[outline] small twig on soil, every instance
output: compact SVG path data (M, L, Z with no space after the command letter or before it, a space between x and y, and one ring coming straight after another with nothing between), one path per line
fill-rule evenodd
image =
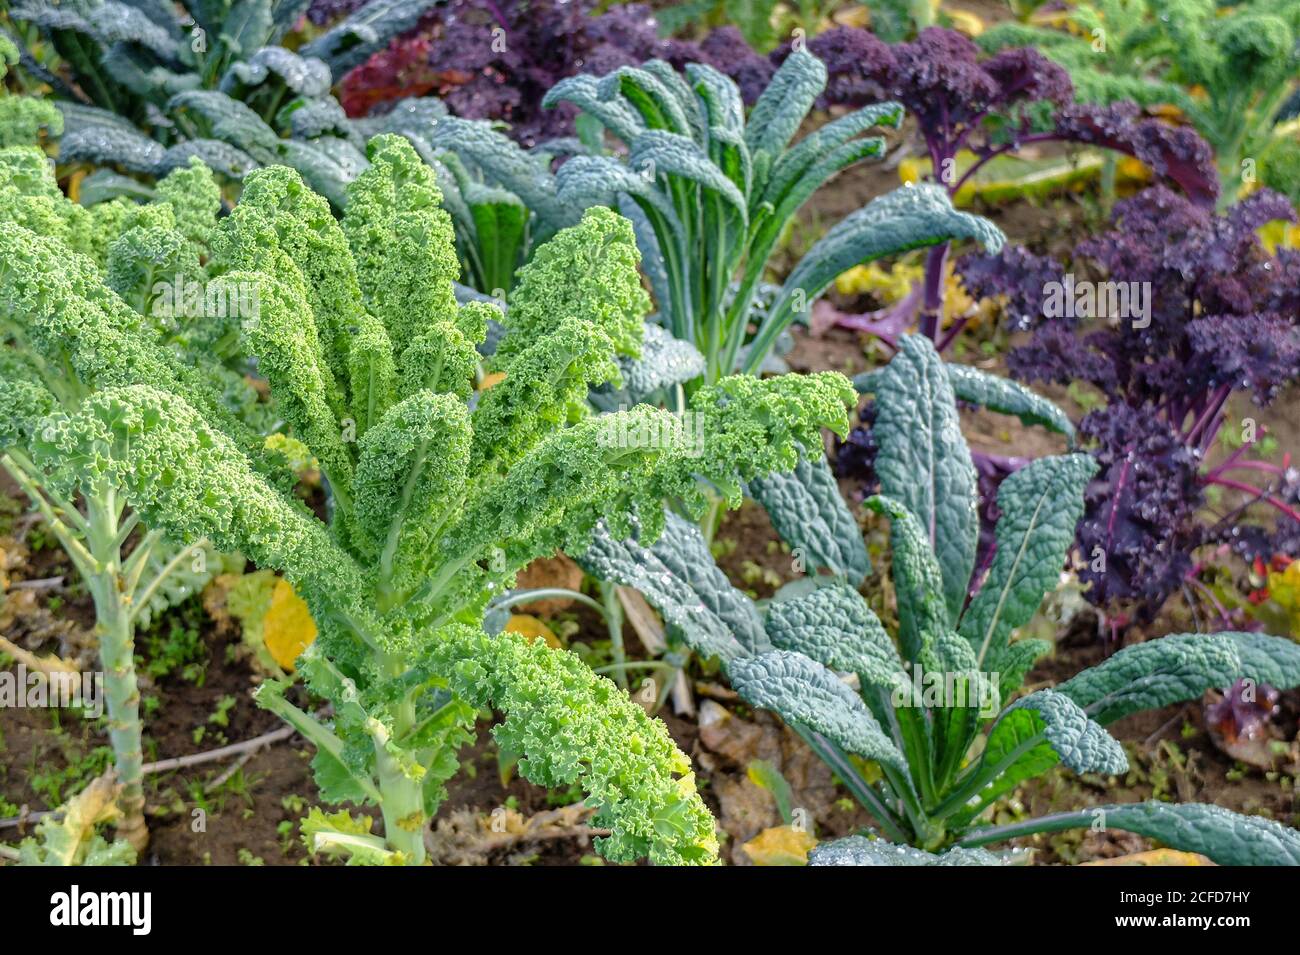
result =
M32 511L14 521L13 526L13 537L18 540L22 540L26 535L30 528L44 520L44 516L38 511Z
M1185 717L1187 711L1186 707L1182 707L1177 713L1145 739L1143 744L1144 748L1152 745L1160 736L1181 719Z
M48 578L25 580L11 583L9 589L14 590L23 589L38 590L55 589L63 586L65 578L62 576Z
M581 825L572 827L529 830L517 833L509 833L481 842L475 849L488 852L518 843L522 843L573 838L593 838L606 837L612 834L612 829L596 828Z
M255 754L256 750L250 750L244 753L215 779L204 787L204 794L210 794L216 791L247 763Z
M19 828L31 823L35 823L52 816L61 816L62 810L49 810L33 812L23 811L19 816L4 819L0 819L0 829L13 828Z
M289 738L296 731L290 726L284 726L261 736L239 743L192 755L171 758L145 764L142 768L143 774L155 774L221 760L229 757L246 753L252 754L258 749Z

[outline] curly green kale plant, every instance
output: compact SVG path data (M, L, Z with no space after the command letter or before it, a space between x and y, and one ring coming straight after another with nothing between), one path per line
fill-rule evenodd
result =
M432 174L405 139L386 135L369 144L370 167L353 183L342 224L292 169L272 166L249 175L240 202L212 236L215 285L252 283L259 293L242 331L281 415L318 461L329 490L327 523L264 477L233 435L178 387L146 377L95 392L74 415L49 415L50 444L85 475L104 475L120 485L142 519L184 541L206 538L286 575L310 606L320 637L296 662L309 687L333 704L329 724L291 704L281 683L263 683L257 698L314 742L316 779L326 802L377 803L384 819L382 838L351 817L313 813L308 828L312 848L360 862L419 863L425 859L424 834L481 707L494 707L508 717L494 732L503 748L521 754L520 772L543 785L582 785L609 835L598 847L610 859L706 863L717 853L712 821L694 789L688 763L662 728L611 683L595 676L576 658L508 633L492 638L481 629L482 609L528 561L562 547L580 550L602 516L618 534L641 514L651 536L663 525L662 500L702 508L705 484L736 500L743 482L795 465L798 446L818 440L821 425L843 431L852 387L839 375L728 379L698 393L691 407L705 422L700 453L681 442L682 419L646 406L596 418L585 413L589 386L618 377L615 342L625 336L618 314L634 281L614 270L606 276L607 303L594 284L571 302L538 288L522 296L548 310L553 327L502 360L505 379L476 394L477 354L493 306L455 303L455 241ZM577 226L596 243L612 214L598 210Z
M734 589L711 561L695 527L670 517L669 532L651 546L599 536L585 557L647 596L700 652L720 657L734 688L747 703L776 712L802 736L871 813L888 841L856 836L817 848L812 864L904 865L997 864L1000 858L977 847L1032 833L1102 825L1138 833L1226 864L1300 864L1300 833L1271 820L1238 815L1211 805L1150 803L1109 805L1000 825L982 824L986 809L1017 786L1061 763L1077 773L1120 774L1127 769L1126 753L1103 727L1138 710L1165 706L1244 679L1280 687L1300 685L1300 648L1288 640L1255 633L1182 634L1131 646L1062 684L1014 698L1035 660L1051 648L1044 640L1015 638L1060 576L1082 511L1083 489L1097 467L1088 455L1039 458L1007 478L1000 488L996 551L976 572L976 477L958 422L954 396L963 393L1028 421L1056 426L1063 418L1046 401L1010 382L943 365L928 338L908 336L889 365L860 382L878 401L879 474L884 492L867 503L892 522L892 580L897 602L898 630L891 635L843 571L799 579L761 607ZM876 762L881 780L872 783L849 755ZM815 525L817 510L788 515L788 523ZM829 529L815 533L832 542L847 538Z
M576 153L554 173L486 124L448 118L429 133L430 144L451 150L494 182L519 196L545 226L563 225L574 210L601 204L621 209L635 223L644 266L664 326L676 339L693 344L706 358L705 384L741 369L752 373L761 367L782 331L804 314L833 278L853 265L906 250L966 238L997 249L1002 234L984 219L955 211L941 188L927 186L900 188L842 219L802 258L769 302L758 302L762 280L780 236L809 197L833 175L859 161L884 154L884 139L860 135L877 126L898 126L903 108L888 102L857 109L790 144L826 84L826 66L804 49L787 57L747 117L737 84L707 65L689 64L682 75L657 59L599 77L587 74L563 79L546 95L545 105L571 103L582 111L586 127L585 145L569 144ZM604 154L600 131L605 129L626 147L625 155Z
M1229 205L1241 187L1258 181L1300 202L1300 145L1294 107L1300 87L1300 4L1292 0L1250 0L1225 6L1210 0L1094 0L1072 6L1068 18L1080 31L1071 33L1023 24L1001 24L984 33L977 41L989 51L1011 46L1033 46L1070 71L1080 101L1106 104L1130 99L1144 105L1168 104L1179 107L1214 148L1222 185L1220 206Z
M96 615L95 633L103 669L103 690L120 794L118 834L138 850L146 844L139 703L134 664L134 633L157 613L195 593L224 566L220 554L199 537L179 546L158 530L141 528L138 514L128 510L121 483L110 474L81 471L54 447L56 417L77 414L100 389L144 379L184 393L250 444L254 436L234 413L252 421L258 397L227 360L232 339L222 321L190 315L173 291L178 284L201 288L207 236L216 225L221 197L209 171L196 161L159 182L157 201L143 206L122 198L87 210L63 197L46 156L33 146L0 148L0 464L33 502L93 598Z

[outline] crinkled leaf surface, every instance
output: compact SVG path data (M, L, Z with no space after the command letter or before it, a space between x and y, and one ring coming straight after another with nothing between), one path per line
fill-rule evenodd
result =
M957 398L999 413L1015 416L1024 424L1040 425L1066 436L1073 442L1076 430L1068 417L1057 405L1018 382L996 375L989 374L967 365L948 363L947 368L950 384Z
M949 625L955 624L964 604L973 569L979 532L975 470L961 428L946 369L929 339L919 336L906 336L899 341L900 350L888 364L876 393L877 417L873 432L880 449L874 465L884 494L902 503L917 518L938 559Z
M728 666L728 674L735 689L751 705L777 712L786 722L817 731L848 751L865 758L887 763L906 772L904 758L857 695L828 668L799 653L775 649L754 657L732 660Z
M804 562L806 570L823 569L845 578L854 586L858 586L870 571L870 562L860 528L846 505L825 458L819 455L812 461L802 453L794 472L777 473L751 483L750 489L753 496L767 511L778 534Z
M696 525L671 512L666 515L665 531L652 547L646 547L634 540L614 540L603 524L597 527L588 550L574 558L593 576L635 588L679 630L692 649L706 656L716 656L726 660L771 648L753 600L734 588L713 561L708 546Z
M809 866L997 866L1006 864L995 855L985 850L956 847L941 853L932 853L909 846L897 845L881 840L873 840L857 834L833 841L819 844L809 855Z
M961 620L960 632L970 642L980 663L995 669L1014 629L1029 622L1060 574L1075 536L1075 528L1083 510L1083 490L1097 469L1094 459L1087 454L1040 458L1005 478L998 492L998 505L1002 515L995 528L997 549L989 574Z
M774 601L767 609L767 630L773 644L780 649L796 651L834 670L855 673L865 682L884 687L891 687L897 679L904 678L902 662L889 634L858 592L843 582L835 582L798 597Z
M1258 634L1231 633L1211 634L1188 633L1163 637L1121 649L1098 665L1085 670L1055 689L1070 698L1100 723L1107 724L1139 710L1159 708L1175 702L1198 698L1207 688L1227 688L1239 677L1285 689L1300 684L1300 646L1281 638Z

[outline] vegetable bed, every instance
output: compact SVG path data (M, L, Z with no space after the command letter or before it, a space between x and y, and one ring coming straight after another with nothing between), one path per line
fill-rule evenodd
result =
M643 5L457 0L21 1L0 22L0 866L535 865L1300 865L1300 254L1300 4L1193 0Z

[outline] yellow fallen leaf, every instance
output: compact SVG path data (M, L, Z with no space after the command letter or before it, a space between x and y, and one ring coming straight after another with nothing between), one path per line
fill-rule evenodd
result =
M986 28L983 21L977 14L967 11L950 9L945 11L954 29L970 37L976 37L982 34Z
M1170 849L1156 849L1113 858L1093 860L1081 864L1087 866L1215 866L1213 862L1203 855Z
M521 614L515 614L510 617L505 627L506 631L519 634L530 640L541 638L550 648L561 649L562 645L558 638L546 624L534 616Z
M742 848L754 863L761 866L789 866L806 865L809 853L817 844L817 839L809 832L786 825L765 829L749 841L743 844Z
M831 16L831 20L837 25L860 28L867 28L870 23L870 12L865 3L838 10Z
M79 194L82 181L87 175L88 170L79 170L70 176L67 188L67 196L74 203L79 201Z
M1291 248L1300 248L1300 226L1278 220L1262 226L1257 232L1269 253L1275 254L1278 247Z
M504 372L499 371L486 374L480 382L478 388L480 392L485 391L504 380L506 376Z
M900 182L904 184L915 184L921 181L922 176L930 170L930 164L928 160L913 158L906 158L899 162L898 167Z
M265 644L276 663L287 671L292 671L294 662L300 653L314 641L317 635L317 628L304 601L294 592L292 586L285 580L277 579L272 595L271 602L263 621L263 631Z

